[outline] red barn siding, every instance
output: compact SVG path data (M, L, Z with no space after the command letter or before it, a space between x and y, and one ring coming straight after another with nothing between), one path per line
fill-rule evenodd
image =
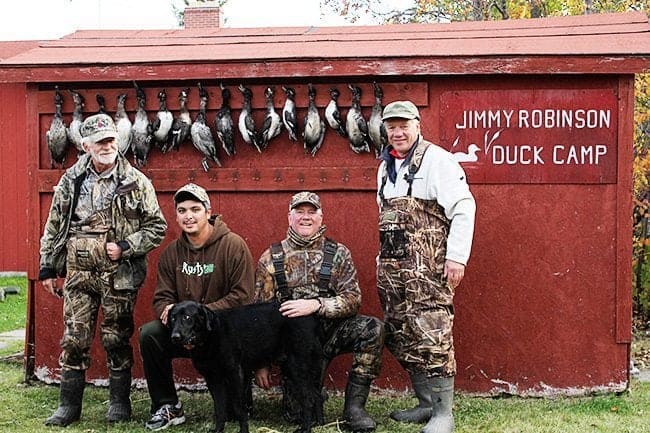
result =
M27 271L28 253L27 243L29 234L28 215L29 207L25 199L28 194L26 122L25 85L20 83L14 84L0 84L0 144L0 189L4 197L4 205L0 207L0 232L2 239L0 243L0 271L18 271L23 272Z
M25 121L25 87L23 82L15 84L0 84L0 144L0 190L3 194L5 205L0 208L0 268L0 272L12 271L25 272L27 268L27 258L28 250L27 245L29 232L26 225L28 208L24 205L28 190L27 161L27 149L25 135L26 128ZM38 46L39 41L10 41L0 43L0 61L11 57Z

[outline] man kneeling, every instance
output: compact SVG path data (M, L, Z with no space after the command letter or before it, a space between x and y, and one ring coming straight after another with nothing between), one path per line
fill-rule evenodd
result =
M316 193L304 191L296 194L290 199L288 219L289 226L286 238L279 243L274 244L261 255L256 270L256 292L258 301L281 300L280 312L287 317L300 317L314 314L321 319L325 361L321 366L321 379L330 360L340 354L352 352L353 362L345 393L344 416L347 428L353 431L373 431L377 425L366 411L365 406L372 381L379 375L384 334L382 321L376 318L357 314L361 301L361 293L350 251L342 244L326 238L320 199ZM269 369L265 368L256 371L256 383L263 388L269 388ZM291 395L285 395L285 401L291 401Z

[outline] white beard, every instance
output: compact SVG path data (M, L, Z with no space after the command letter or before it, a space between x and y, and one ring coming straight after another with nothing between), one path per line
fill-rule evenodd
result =
M114 164L117 157L118 152L114 151L109 154L105 154L101 155L96 152L92 150L90 150L91 158L99 163L103 165L110 165Z

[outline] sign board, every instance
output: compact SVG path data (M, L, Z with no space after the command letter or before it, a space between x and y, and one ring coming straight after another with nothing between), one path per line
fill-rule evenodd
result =
M496 183L616 183L617 139L617 97L612 89L526 89L520 90L443 91L440 98L441 145L450 151L463 166L471 182Z

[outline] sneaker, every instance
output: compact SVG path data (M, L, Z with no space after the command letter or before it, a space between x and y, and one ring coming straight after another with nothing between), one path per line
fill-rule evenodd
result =
M145 423L145 429L155 431L163 430L170 426L181 424L185 422L185 418L181 402L180 401L175 405L165 404L157 410L149 421Z

